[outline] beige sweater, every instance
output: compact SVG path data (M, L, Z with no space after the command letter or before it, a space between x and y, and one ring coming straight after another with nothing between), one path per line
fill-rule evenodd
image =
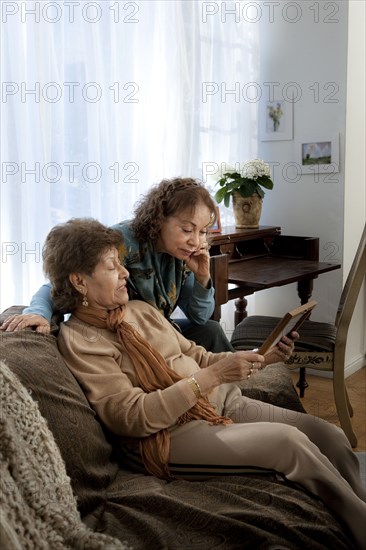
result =
M89 326L72 317L62 325L58 339L58 345L67 365L81 385L88 399L100 418L111 431L121 436L143 437L160 430L174 426L178 418L197 402L190 386L184 381L180 381L167 389L146 393L137 385L134 368L130 357L125 354L114 332ZM153 307L142 301L135 300L128 303L124 320L129 323L157 350L164 356L170 368L184 378L230 354L230 352L215 354L209 352L184 337ZM222 412L227 391L231 385L222 385L210 393L208 397L218 412Z

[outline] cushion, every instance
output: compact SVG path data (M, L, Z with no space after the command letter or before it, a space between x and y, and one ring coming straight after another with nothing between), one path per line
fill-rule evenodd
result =
M284 363L276 363L266 367L265 369L258 371L250 378L239 383L243 395L290 410L306 413L296 390L289 370Z
M103 501L104 490L115 477L118 469L117 463L112 460L112 446L94 412L88 403L78 383L65 364L58 350L55 336L36 333L30 329L12 333L0 332L0 340L2 352L2 359L10 369L30 392L32 396L38 403L41 413L51 428L66 466L67 472L71 479L74 492L78 499L79 510L83 514L94 507L99 502Z

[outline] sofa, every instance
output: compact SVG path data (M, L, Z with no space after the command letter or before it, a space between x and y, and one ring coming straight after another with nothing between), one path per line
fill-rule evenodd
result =
M58 325L56 321L49 335L37 333L30 329L14 333L0 332L1 360L37 409L41 419L48 428L64 465L71 493L75 498L81 523L89 533L102 536L100 543L93 546L85 535L76 543L65 542L57 548L128 548L139 550L273 549L316 549L349 550L353 548L353 543L346 529L325 506L321 501L298 486L286 481L275 473L214 477L205 481L163 480L129 471L124 465L117 439L102 426L75 379L66 366L57 348L57 335ZM246 395L287 407L291 415L304 411L286 367L280 363L268 367L241 385L242 392ZM14 423L8 411L14 415L14 408L2 403L1 424L3 431L10 425L16 430L23 431L22 424ZM1 452L2 471L14 477L14 463L10 469L11 459ZM21 531L20 521L12 511L6 518L15 534ZM14 306L1 314L0 323L10 314L21 311L24 306ZM31 466L26 479L33 479L36 475ZM25 445L26 437L21 433L20 446ZM3 543L0 548L7 550L13 549ZM22 492L32 499L32 491ZM38 528L36 523L33 528L35 538ZM31 452L37 450L27 441ZM44 548L54 548L45 541ZM39 513L38 507L34 506L35 514ZM39 549L36 544L28 546Z

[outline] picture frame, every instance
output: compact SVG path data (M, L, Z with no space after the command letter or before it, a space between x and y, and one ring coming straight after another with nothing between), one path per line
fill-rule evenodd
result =
M299 138L296 142L296 159L301 169L301 174L331 174L339 172L339 134L328 137L322 137L314 139Z
M270 351L281 339L283 336L287 335L293 331L297 331L303 323L310 315L317 303L314 299L304 304L287 312L280 320L271 333L262 344L258 350L258 354L264 355Z
M216 220L215 224L208 229L208 232L211 233L221 233L222 228L221 224L220 211L218 207L216 207Z
M294 102L282 99L270 101L263 100L260 102L259 125L259 136L261 141L272 141L293 140L293 103Z

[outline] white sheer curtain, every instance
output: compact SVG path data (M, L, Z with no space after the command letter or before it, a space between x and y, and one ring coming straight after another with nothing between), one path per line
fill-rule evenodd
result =
M257 132L257 102L247 94L247 84L258 80L256 25L240 18L240 2L160 1L80 1L2 2L1 43L2 102L1 107L1 241L1 309L17 303L25 305L43 280L41 250L45 236L52 226L71 217L91 216L109 224L131 217L134 205L144 191L162 178L180 175L201 178L213 192L213 183L207 176L214 164L223 161L231 163L255 156ZM239 9L237 16L222 14L223 4L226 9Z

